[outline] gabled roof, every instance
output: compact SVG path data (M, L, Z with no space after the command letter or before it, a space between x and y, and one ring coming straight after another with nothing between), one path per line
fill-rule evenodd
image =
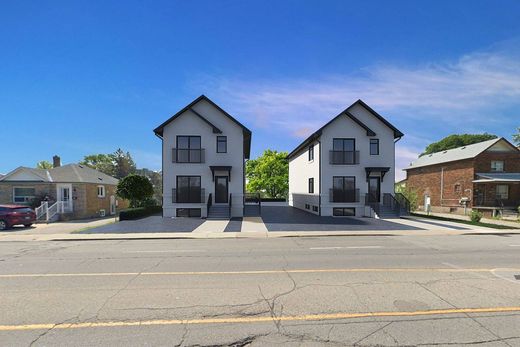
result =
M504 141L514 149L518 150L504 138L498 138L489 140L448 150L425 155L422 156L410 164L411 165L403 170L406 170L444 163L474 158L494 145L501 141Z
M10 177L19 172L24 171L40 178L34 182L65 183L91 183L104 184L117 185L118 181L117 179L84 165L76 164L69 164L47 170L43 169L39 169L24 167L17 168L0 179L0 182L17 182L9 180Z
M361 127L366 130L366 136L376 136L376 133L351 113L349 110L353 107L358 104L363 107L388 127L394 131L394 138L399 138L405 135L396 128L380 115L376 112L360 99L359 99L344 110L339 114L324 125L312 134L293 150L287 157L289 159L293 157L303 149L320 137L323 130L325 128L333 122L338 118L344 116L348 117Z
M213 133L222 133L222 131L193 109L192 107L199 102L203 100L207 101L209 103L216 108L233 122L242 128L244 136L244 154L246 159L248 159L250 155L251 139L252 134L250 130L228 113L210 99L204 95L201 95L160 125L154 129L154 133L162 139L164 127L173 121L182 114L186 111L189 110L208 124L213 127Z

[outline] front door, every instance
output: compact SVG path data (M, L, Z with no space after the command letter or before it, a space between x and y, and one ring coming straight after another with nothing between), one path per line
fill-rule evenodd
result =
M226 176L215 176L215 203L228 203L228 177Z
M114 195L111 195L110 198L110 214L113 215L116 213L116 200Z
M369 177L368 185L369 201L369 202L378 203L380 202L380 177Z
M71 185L64 184L62 185L58 185L57 187L58 192L57 193L58 201L62 202L64 211L72 211L72 205L71 192L72 188Z

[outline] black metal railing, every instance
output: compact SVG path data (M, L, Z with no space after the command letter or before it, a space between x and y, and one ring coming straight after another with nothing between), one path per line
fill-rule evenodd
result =
M393 195L389 193L384 193L383 196L383 205L388 208L395 212L395 213L399 215L400 214L400 210L401 208L399 203Z
M230 193L229 196L229 201L228 208L229 216L231 217L232 200L232 193Z
M329 151L329 163L333 165L355 165L359 164L359 151L340 151L333 150Z
M338 203L355 203L360 202L360 196L359 189L345 189L347 190L337 189L332 188L330 189L329 190L329 202Z
M402 214L403 212L407 214L411 212L411 205L409 200L401 193L395 193L395 199L399 202L401 209Z
M365 206L369 206L373 209L376 214L379 214L380 212L380 204L377 198L378 197L371 193L366 193L365 196Z
M207 206L207 213L209 213L210 207L211 207L213 202L212 201L212 193L209 193L208 197Z
M172 148L172 163L205 163L205 149L186 149Z
M190 189L182 192L175 188L172 188L172 203L205 203L205 189L203 188Z

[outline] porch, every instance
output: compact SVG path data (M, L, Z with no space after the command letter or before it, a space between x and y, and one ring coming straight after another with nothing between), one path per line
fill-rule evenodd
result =
M518 208L520 205L520 173L478 173L477 179L473 180L474 188L472 208L480 211L487 215L494 217L509 215L516 217L518 213Z

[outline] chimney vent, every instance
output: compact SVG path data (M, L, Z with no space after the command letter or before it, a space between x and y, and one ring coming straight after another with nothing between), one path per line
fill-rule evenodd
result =
M54 168L62 166L61 165L61 159L58 155L54 155L56 156L53 156L53 166Z

